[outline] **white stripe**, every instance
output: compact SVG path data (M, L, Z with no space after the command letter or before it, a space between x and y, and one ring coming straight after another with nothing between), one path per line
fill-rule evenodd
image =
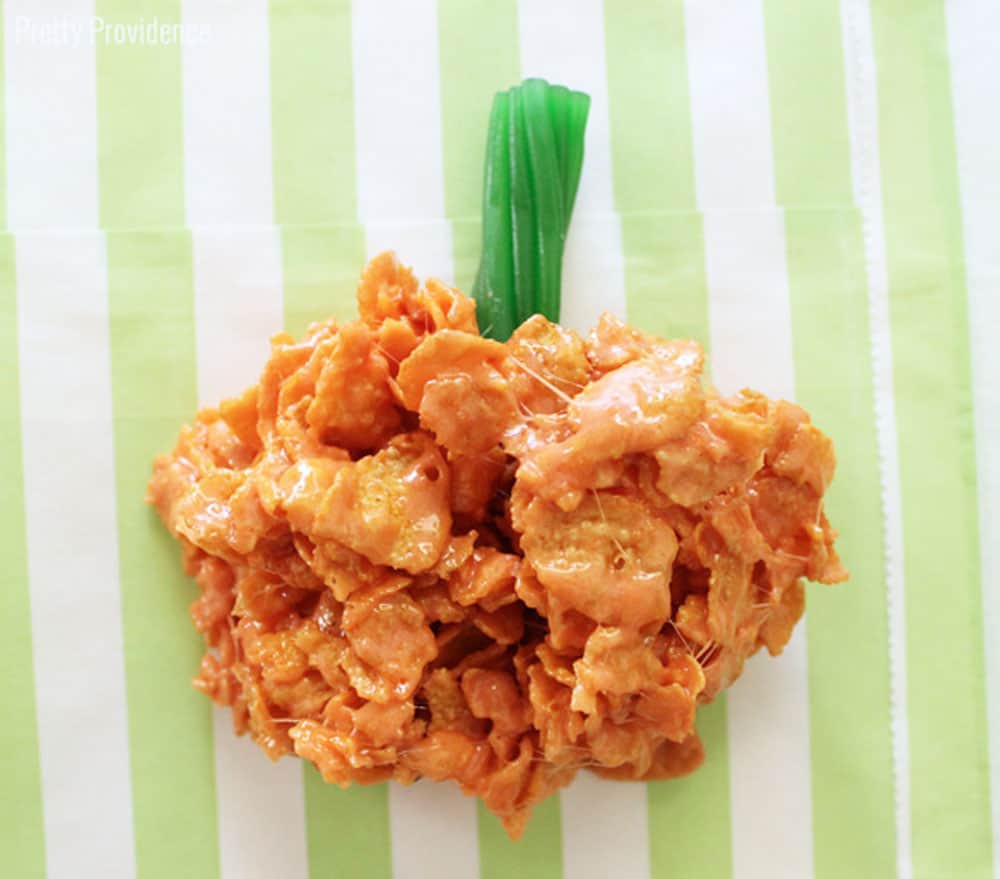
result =
M257 380L269 353L269 337L283 327L283 305L281 255L278 229L271 227L258 228L198 230L193 239L198 394L201 405L215 405L224 398L234 396Z
M603 780L586 771L581 771L572 784L561 792L563 839L563 874L572 879L606 879L611 876L626 879L643 879L650 875L649 838L645 784Z
M422 281L433 277L450 284L454 281L451 224L443 218L405 222L370 222L365 225L366 256L370 258L386 250L395 251L400 261L414 271L418 279Z
M221 879L273 879L278 876L290 879L305 879L310 875L306 840L303 766L299 758L289 757L272 764L260 748L247 737L237 738L233 732L232 715L228 709L213 708L213 719L220 869Z
M603 5L599 0L519 0L518 9L522 77L538 77L585 92L592 97L585 139L585 159L575 211L576 215L611 212L614 205L613 200L604 35Z
M28 227L94 227L98 226L95 51L90 42L90 22L94 8L93 0L8 0L4 7L7 191L9 226L14 229Z
M608 876L645 877L650 874L646 785L606 781L582 771L569 787L561 791L563 860L565 875L577 879L600 879ZM570 237L567 248L562 319L566 326L584 333L594 326L601 313L609 310L625 318L624 258L619 218L614 214L593 214L574 219L576 234Z
M585 160L564 259L562 323L580 331L590 330L603 311L611 311L623 319L626 315L623 252L620 221L614 211L603 11L601 0L521 0L518 10L519 38L523 76L537 76L587 93L592 97L585 142Z
M989 713L994 872L1000 878L1000 503L1000 391L1000 356L995 341L1000 334L1000 249L996 246L1000 219L1000 122L995 111L1000 102L1000 8L996 3L951 2L946 5L963 218L973 364L977 457L980 539L987 662L986 688Z
M609 310L623 320L627 317L625 285L625 261L620 218L615 213L574 216L564 255L561 314L560 321L568 327L584 334L595 326L601 314Z
M808 688L805 630L800 624L779 659L760 655L749 661L742 677L727 694L734 871L735 877L808 877L812 872L811 771L809 744ZM779 398L793 398L794 372L782 213L775 210L705 214L705 244L713 379L724 394L749 386Z
M775 201L766 54L761 0L721 0L713 3L685 0L685 25L690 97L692 107L697 203L701 209L772 207Z
M237 8L230 0L182 0L182 22L201 37L182 42L186 211L188 225L270 223L272 219L268 3L264 0L243 0Z
M278 232L270 228L195 232L193 240L193 259L199 404L215 405L220 399L236 395L256 379L267 355L267 338L282 327L282 290ZM273 765L250 739L237 739L233 732L231 712L215 709L213 717L220 859L222 879L268 879L275 876L308 877L302 766L297 759L284 759Z
M424 877L478 876L478 827L475 801L463 795L456 785L422 781L410 787L389 783L389 809L393 879L420 879ZM388 249L395 250L403 262L413 267L420 280L433 276L450 283L453 274L450 226L442 221L413 224L370 224L365 227L367 253L369 257Z
M479 876L476 801L463 795L457 785L451 782L443 783L422 780L407 788L392 781L389 785L389 804L393 879L447 879Z
M73 236L20 236L16 243L18 325L28 563L47 869L49 877L76 877L84 870L100 875L128 877L135 873L126 699L115 506L107 285L104 240L97 233Z
M351 15L359 220L365 222L444 216L444 197L436 3L432 0L386 0L376 3L353 0Z
M585 144L586 158L564 258L562 323L583 333L595 325L601 313L608 310L625 319L624 256L620 221L614 210L612 186L603 7L599 0L520 0L518 13L522 76L536 76L586 92L592 97ZM609 876L646 877L650 871L646 785L607 782L583 771L561 795L564 873L576 879L596 879Z
M749 385L773 396L792 399L795 387L784 227L781 213L775 207L774 180L763 12L761 1L707 4L689 1L685 6L697 198L705 217L705 251L710 327L712 376L725 394ZM800 625L780 658L755 657L727 696L734 876L809 877L813 869L807 666L804 629Z
M861 209L870 312L877 435L880 463L888 609L892 739L895 791L895 818L898 879L909 879L912 875L910 806L910 771L908 726L903 529L889 313L889 287L882 207L876 62L874 52L870 5L866 0L841 0L853 189L855 201Z
M795 393L790 306L786 266L784 224L781 212L774 209L769 211L708 212L705 217L705 237L712 372L714 382L723 393L734 393L744 387L751 387L771 396L791 400Z
M355 1L352 6L353 59L359 219L364 223L368 256L389 248L396 251L401 261L412 266L420 279L435 275L448 283L453 277L452 243L449 224L445 220L441 137L436 3L425 0L397 0L375 4ZM394 879L479 875L476 803L453 785L423 781L409 787L389 784L389 812Z

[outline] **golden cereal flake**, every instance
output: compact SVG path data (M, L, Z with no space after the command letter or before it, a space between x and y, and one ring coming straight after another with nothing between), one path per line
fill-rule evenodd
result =
M750 391L723 398L703 379L703 353L694 341L657 339L605 315L586 339L535 315L504 344L479 337L473 301L438 281L422 285L389 253L366 266L358 288L359 321L315 323L300 340L277 335L257 386L200 414L180 431L173 453L157 458L146 496L182 547L185 570L200 588L190 614L207 647L194 686L232 712L235 732L250 735L273 760L290 753L312 762L334 784L451 780L496 812L513 838L522 833L533 806L584 770L623 780L670 778L696 770L705 755L694 725L697 709L734 681L755 651L780 652L805 608L804 579L833 583L846 578L822 504L835 467L832 443L798 406Z

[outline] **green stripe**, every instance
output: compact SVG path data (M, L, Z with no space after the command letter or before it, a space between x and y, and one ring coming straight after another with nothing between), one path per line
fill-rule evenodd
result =
M438 11L442 130L446 214L451 221L454 280L459 288L470 293L478 266L481 249L481 213L485 146L490 110L494 94L517 83L520 77L520 68L517 8L515 0L439 0Z
M357 317L356 294L357 283L365 258L364 230L356 224L332 227L285 227L281 229L282 259L284 282L284 320L286 330L299 337L310 322L331 317L347 321Z
M614 160L612 169L616 206L621 214L648 211L696 210L693 145L683 0L627 5L606 0L604 13L611 143Z
M626 301L628 322L660 336L696 339L707 351L709 343L707 292L707 281L705 272L703 220L701 214L692 212L670 213L623 213L621 217L623 244L626 262Z
M452 249L454 272L454 284L461 290L469 295L472 294L473 286L478 269L479 261L482 250L482 224L480 219L457 219L451 221Z
M438 0L440 82L446 214L451 219L479 219L481 212L485 143L491 105L495 93L518 83L520 72L517 9L516 0Z
M284 280L284 319L286 330L298 336L312 322L333 316L344 321L356 317L355 290L365 256L364 229L357 224L351 24L351 9L349 0L271 0L270 11L273 169L275 219L281 226L282 263ZM363 879L391 876L391 842L386 785L342 789L324 783L312 765L303 766L309 868L311 877L357 877Z
M622 231L626 262L626 283L628 320L658 335L693 338L708 346L708 313L702 220L696 206L692 129L682 0L657 4L648 4L638 13L623 10L618 4L605 3L605 27L615 203L622 218Z
M192 627L187 610L196 590L180 568L178 548L143 500L153 456L170 450L180 424L190 420L196 408L194 305L190 236L186 231L109 232L107 250L118 532L137 873L144 877L172 877L181 863L188 875L210 877L219 872L212 726L209 702L190 686L204 649Z
M651 876L655 879L673 879L677 877L726 877L732 875L733 869L730 822L729 777L726 700L723 693L712 704L698 708L697 726L706 751L706 761L694 774L681 778L647 784Z
M338 879L373 879L392 876L388 794L386 785L343 789L325 783L311 764L303 766L306 818L307 846L310 874L315 879L334 877ZM289 332L299 335L310 322L333 316L343 319L356 317L355 292L357 280L364 258L364 232L359 226L338 227L287 227L282 229L282 258L284 278L284 320Z
M280 224L310 224L352 222L356 219L355 153L352 74L351 13L349 0L270 0L271 98L274 202L275 220Z
M853 577L845 586L809 589L807 624L814 860L816 879L894 874L896 859L885 555L864 247L859 212L851 206L853 199L845 75L838 0L818 0L791 17L781 0L766 0L765 17L776 185L779 203L786 208L785 226L797 399L837 444L838 473L826 501L828 514L840 533L838 547ZM851 650L844 650L843 632L851 632Z
M693 338L708 346L708 303L702 217L696 210L694 165L683 3L679 0L645 5L638 11L606 0L604 13L615 203L622 220L628 322L660 335ZM651 872L654 877L695 876L725 877L732 874L732 857L726 705L725 695L699 710L698 727L706 748L706 764L688 778L651 783L647 786Z
M893 366L903 516L906 609L912 851L915 878L986 876L992 859L980 559L978 541L975 451L965 273L944 7L940 0L928 0L915 6L902 0L872 0L873 32L878 78L881 184L890 293Z
M0 509L0 556L4 561L5 584L0 590L0 617L4 622L4 634L0 641L0 669L4 669L0 700L0 728L3 732L3 746L0 750L0 773L6 793L0 797L0 875L38 878L45 875L44 831L34 684L30 603L25 526L18 367L17 305L14 240L5 234L0 240L0 420L0 483L4 488L4 502Z
M853 206L847 102L839 4L833 0L816 0L790 16L787 0L764 0L764 12L776 192L778 204L787 207Z
M100 221L104 228L168 226L182 225L185 221L184 202L181 51L179 45L117 44L98 35L96 39L98 154ZM95 14L110 28L118 24L134 28L156 16L163 25L180 21L180 0L97 0Z
M839 532L838 548L852 575L847 584L808 588L807 634L814 857L816 879L893 875L896 859L887 604L883 526L868 325L868 308L860 214L853 210L790 210L785 217L797 398L810 412L816 424L836 440L838 472L826 500L827 513ZM845 650L844 633L850 632L850 650Z
M375 879L392 876L388 792L385 784L368 787L356 786L346 790L325 783L311 764L303 766L306 819L307 845L310 875L314 879ZM310 322L333 316L345 320L356 317L355 289L365 255L364 230L355 224L336 227L286 227L282 229L282 259L284 278L284 317L286 330L299 336Z
M550 879L562 876L563 870L561 838L562 829L560 799L557 793L535 807L523 837L516 843L511 842L498 819L486 809L482 802L477 803L480 870L480 879Z
M209 703L189 686L204 648L190 624L187 608L196 591L181 571L177 548L143 500L154 454L169 451L180 425L191 418L196 408L193 283L189 234L179 231L109 232L107 243L117 513L135 843L138 874L145 876L172 876L180 863L192 875L211 877L219 873L211 709ZM178 225L184 221L184 207L180 49L176 46L108 45L97 39L100 222L109 227ZM135 3L131 0L100 0L95 11L108 24L133 25L156 14L163 23L180 21L178 2Z
M326 783L311 764L305 767L305 787L307 806L307 838L310 876L314 879L379 879L392 876L390 833L388 815L388 789L386 783L362 788L357 786L344 790Z
M451 221L455 282L462 290L471 291L481 252L481 218L484 155L490 109L494 94L519 82L520 68L517 5L513 0L438 0L439 49L446 214ZM478 836L481 879L517 876L527 879L550 879L562 876L561 812L558 794L536 807L521 841L512 843L497 819L478 803Z
M275 219L281 226L285 324L288 331L298 336L310 322L332 316L345 320L356 316L354 290L364 259L364 231L357 223L350 0L322 3L317 0L271 0L270 15L272 128Z

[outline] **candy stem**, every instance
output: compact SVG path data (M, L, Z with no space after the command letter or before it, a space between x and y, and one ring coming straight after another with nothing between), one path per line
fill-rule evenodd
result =
M473 291L477 304L479 325L483 334L504 341L520 323L537 312L556 322L559 318L562 262L565 241L582 168L585 130L590 100L587 95L531 78L508 91L496 94L491 112L485 163L483 210L483 252Z

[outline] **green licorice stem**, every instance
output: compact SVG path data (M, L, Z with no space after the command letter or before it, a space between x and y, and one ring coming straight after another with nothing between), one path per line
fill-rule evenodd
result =
M582 168L586 122L589 109L589 96L531 78L519 86L498 94L494 99L487 142L483 208L483 251L473 293L477 303L479 325L484 335L503 340L509 337L515 327L533 314L540 313L554 321L559 319L563 250Z
M566 227L568 227L581 175L584 156L584 137L590 105L589 95L577 92L570 92L569 99L567 129L577 134L567 140L563 163L564 167L563 189L566 202Z
M509 220L512 232L513 291L497 290L495 294L513 299L515 327L535 310L539 269L535 227L536 215L530 176L531 170L527 146L526 125L523 97L520 89L511 89L509 113L510 121L508 152L511 183Z
M526 81L522 87L525 124L525 137L529 168L528 183L533 202L536 267L535 285L531 295L533 310L555 320L559 319L562 257L568 224L564 215L561 164L556 145L548 96L549 85L538 79Z
M512 229L509 219L511 208L511 168L508 160L510 128L510 96L506 93L498 93L494 100L487 141L483 212L483 254L490 254L490 260L482 260L473 291L477 303L478 323L484 334L504 340L510 336L517 324L513 297L507 293L514 290L514 271Z

